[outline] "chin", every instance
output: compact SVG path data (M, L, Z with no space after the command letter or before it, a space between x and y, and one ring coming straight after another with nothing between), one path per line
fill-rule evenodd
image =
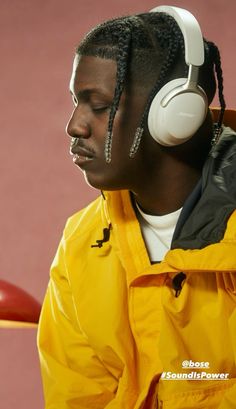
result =
M111 181L111 179L99 177L89 175L86 173L84 173L85 180L88 185L93 188L102 191L122 190L128 188L124 185L126 184L118 183L116 180L115 182L114 176Z
M91 188L101 190L107 190L105 181L102 179L98 177L89 175L85 172L84 171L84 175L85 181Z

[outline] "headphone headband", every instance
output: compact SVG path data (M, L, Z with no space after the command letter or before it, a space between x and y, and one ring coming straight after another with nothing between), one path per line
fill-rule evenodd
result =
M208 107L208 102L207 97L204 91L198 84L199 67L204 64L204 43L200 27L194 16L186 10L177 7L167 6L160 6L151 10L151 12L162 12L173 17L180 29L184 37L185 55L185 61L188 66L188 78L178 78L166 83L157 93L153 99L149 109L148 120L148 126L151 136L160 144L166 146L172 146L182 144L193 136L203 123L207 113Z
M184 9L178 7L166 6L159 6L149 11L151 12L162 12L166 13L175 19L184 37L185 49L185 61L187 65L201 66L204 62L204 44L201 30L198 22L194 16L188 11Z

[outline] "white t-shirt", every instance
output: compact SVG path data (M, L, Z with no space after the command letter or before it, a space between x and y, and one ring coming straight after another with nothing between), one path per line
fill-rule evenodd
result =
M140 225L142 233L149 255L151 261L154 262L161 261L164 257L166 253L170 248L171 243L176 224L180 215L182 208L179 209L171 213L161 216L155 216L144 213L136 203L137 210L138 210L137 215Z

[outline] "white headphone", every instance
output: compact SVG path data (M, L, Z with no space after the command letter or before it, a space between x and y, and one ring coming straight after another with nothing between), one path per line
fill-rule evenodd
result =
M208 108L207 97L203 89L197 84L199 68L204 62L204 43L200 27L194 16L186 10L177 7L165 6L160 6L151 10L151 12L164 12L173 17L178 24L184 38L185 48L185 62L189 67L188 78L179 78L171 81L164 85L155 96L150 107L148 117L148 126L151 136L160 144L166 146L172 146L181 144L191 138L203 123L207 113Z

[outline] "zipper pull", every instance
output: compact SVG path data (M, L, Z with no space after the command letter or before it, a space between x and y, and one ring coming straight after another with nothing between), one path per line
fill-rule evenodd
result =
M182 272L179 272L172 280L172 286L175 291L175 297L178 297L180 294L183 286L183 282L186 278L186 274Z
M108 242L110 237L111 224L110 223L108 228L104 228L103 231L103 238L101 239L96 240L96 244L91 245L92 248L96 247L101 248L103 245L103 243Z

